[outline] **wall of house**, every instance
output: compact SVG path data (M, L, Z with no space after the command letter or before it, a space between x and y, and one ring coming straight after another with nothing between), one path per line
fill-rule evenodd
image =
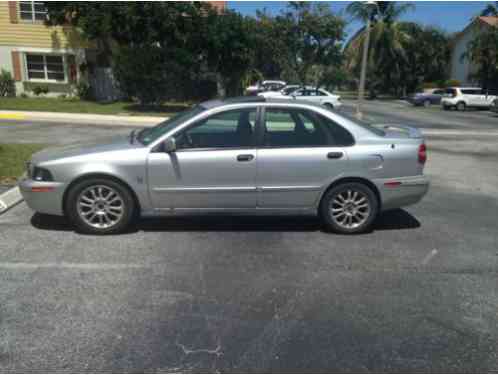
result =
M46 27L42 21L26 21L21 19L19 12L19 6L18 2L12 2L2 1L0 4L0 45L19 46L61 49L85 47L85 43L76 31L71 27ZM15 7L15 17L12 16L10 7Z
M468 45L482 29L481 24L477 23L472 25L460 35L453 48L451 60L451 78L459 80L463 86L473 85L477 82L472 81L468 76L476 71L476 67L467 59L461 59L461 57L467 50Z
M19 11L19 2L13 1L2 1L0 5L0 68L9 71L16 80L16 94L26 93L31 96L33 87L40 85L49 87L49 96L56 96L62 94L71 94L74 90L74 82L67 79L63 82L44 81L29 81L27 75L25 57L27 53L58 55L64 56L64 61L73 61L78 65L85 61L85 48L89 46L72 27L46 27L42 21L29 21L21 19ZM69 66L65 66L66 76L69 77Z

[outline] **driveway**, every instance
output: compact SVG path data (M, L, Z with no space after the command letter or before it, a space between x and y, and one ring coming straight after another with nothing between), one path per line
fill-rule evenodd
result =
M382 214L372 233L356 236L341 236L323 232L317 219L296 217L263 218L259 217L180 218L141 220L129 234L99 237L77 235L63 218L34 215L23 203L0 217L0 372L216 372L492 372L498 370L498 238L497 223L498 201L497 148L498 136L442 135L428 137L429 159L426 170L432 182L429 194L419 205ZM383 122L398 122L402 118L420 127L470 130L488 132L494 129L490 118L482 121L446 120L434 110L368 104L367 115ZM97 137L111 130L78 128L78 132ZM36 124L25 124L36 138Z

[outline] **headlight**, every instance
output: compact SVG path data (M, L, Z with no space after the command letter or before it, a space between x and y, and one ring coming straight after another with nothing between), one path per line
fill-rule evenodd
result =
M46 169L38 167L35 167L32 174L32 179L36 181L53 181L53 177L51 173Z

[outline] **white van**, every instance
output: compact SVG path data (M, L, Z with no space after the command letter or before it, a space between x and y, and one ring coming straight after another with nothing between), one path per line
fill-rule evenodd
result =
M464 111L467 107L486 108L490 108L494 100L497 98L495 90L484 90L480 88L466 87L452 87L446 89L445 94L440 103L445 111L451 108L456 108L457 110Z

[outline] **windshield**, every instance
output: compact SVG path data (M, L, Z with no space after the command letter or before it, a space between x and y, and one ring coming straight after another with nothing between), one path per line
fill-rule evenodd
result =
M385 136L385 132L382 130L376 127L372 124L369 122L362 120L357 119L357 118L352 115L343 113L339 115L347 119L365 129L379 136Z
M177 126L191 118L199 114L205 110L205 108L201 106L196 106L192 108L179 113L173 116L161 123L151 128L144 129L137 134L137 139L141 144L147 145L153 142Z

